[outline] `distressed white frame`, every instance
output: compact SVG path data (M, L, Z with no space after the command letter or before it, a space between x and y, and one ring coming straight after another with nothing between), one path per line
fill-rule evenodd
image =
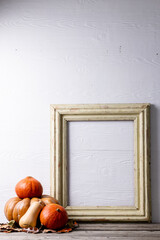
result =
M84 104L68 105L62 104L64 105L51 105L51 179L51 195L55 197L67 210L69 218L84 221L95 221L99 220L106 221L151 221L150 179L150 116L150 104ZM67 206L68 188L67 179L67 121L127 121L129 120L134 121L134 165L135 199L135 205L133 206Z

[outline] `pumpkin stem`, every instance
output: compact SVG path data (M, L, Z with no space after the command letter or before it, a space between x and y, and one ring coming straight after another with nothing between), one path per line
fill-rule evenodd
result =
M60 210L61 209L57 208L56 211L60 212Z

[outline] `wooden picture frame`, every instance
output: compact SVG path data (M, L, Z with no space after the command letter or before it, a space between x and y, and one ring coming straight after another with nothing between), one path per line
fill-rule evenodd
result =
M144 221L151 222L151 211L150 188L150 104L139 104L95 104L57 105L51 105L51 174L51 195L55 197L66 209L68 213L69 219L73 219L81 221ZM88 206L67 206L67 128L67 121L108 121L125 121L130 120L134 121L134 174L135 196L135 206L92 206L94 207Z

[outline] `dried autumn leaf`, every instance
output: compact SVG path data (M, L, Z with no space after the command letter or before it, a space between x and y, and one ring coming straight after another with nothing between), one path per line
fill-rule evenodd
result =
M9 228L11 227L7 224L2 223L1 225L0 223L0 229L7 228L8 227Z
M14 227L15 225L13 221L12 222L10 221L9 223L5 224L0 224L0 232L8 232L6 233L15 232L20 232L35 233L33 234L41 232L38 228L25 228L27 229L23 228L18 228Z
M8 232L12 231L12 227L7 224L0 224L0 232Z
M56 233L56 231L51 229L45 229L44 228L43 233Z
M0 232L10 233L11 232L23 232L36 234L37 233L66 233L71 232L74 228L78 227L78 223L76 221L70 220L68 222L66 226L65 227L65 228L58 230L48 229L44 229L44 227L42 224L40 228L35 227L33 228L22 228L16 227L16 224L14 220L9 221L11 222L5 223L1 223L0 226Z
M13 228L16 228L16 224L15 220L12 220L8 222L8 225Z
M73 219L70 219L67 224L66 226L70 228L74 228L78 227L78 223L77 222L72 220Z
M65 229L58 230L57 233L67 233L72 231L72 228L63 228Z
M34 227L31 227L27 228L22 228L22 232L24 232L36 234L41 232L39 228Z
M74 223L73 223L75 228L77 228L79 225L75 220Z
M7 233L14 232L11 230L5 230L1 232Z
M58 230L49 229L45 229L44 228L43 233L65 233L73 231L72 230L72 228L65 227L65 228Z

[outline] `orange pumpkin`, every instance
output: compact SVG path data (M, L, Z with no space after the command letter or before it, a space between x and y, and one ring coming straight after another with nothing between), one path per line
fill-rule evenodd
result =
M48 204L50 205L46 205L42 210L40 214L40 220L41 224L45 226L46 228L53 229L58 229L63 228L66 224L68 220L68 216L66 211L65 208L57 204Z
M38 203L39 199L40 198L31 198L33 199L27 198L21 199L17 197L13 197L7 201L5 205L4 210L5 215L8 220L8 221L13 220L15 220L18 225L21 218L26 212L32 203L37 201ZM53 203L58 203L58 201L54 198L48 195L42 195L41 199L44 204L45 205Z
M32 177L29 176L21 180L17 183L15 187L15 191L18 197L21 198L26 198L41 197L43 190L41 183L39 181Z

